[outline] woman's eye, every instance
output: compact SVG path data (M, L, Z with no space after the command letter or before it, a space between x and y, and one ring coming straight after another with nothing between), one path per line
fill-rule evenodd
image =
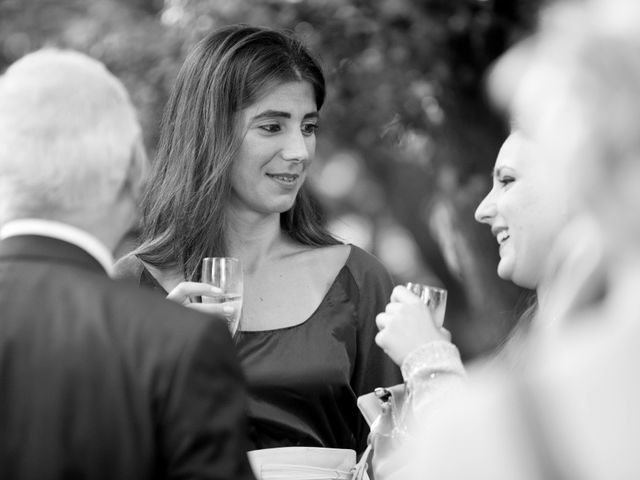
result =
M318 125L313 123L308 123L310 124L303 124L302 129L303 134L309 136L317 134L319 127Z
M502 186L506 186L511 183L515 181L516 180L512 177L508 176L504 176L500 178L499 177L498 181Z
M276 133L280 131L280 125L276 123L272 123L274 124L268 124L260 125L259 128L269 133Z

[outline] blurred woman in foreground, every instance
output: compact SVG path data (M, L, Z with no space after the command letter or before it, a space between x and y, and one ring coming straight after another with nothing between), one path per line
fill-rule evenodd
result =
M637 131L640 120L640 5L628 0L596 1L559 5L547 10L546 22L531 47L518 49L528 66L523 77L516 84L516 99L526 85L537 85L539 102L510 105L555 167L550 173L559 177L580 220L564 231L553 255L564 263L554 271L548 303L541 308L539 317L553 325L551 332L543 332L529 350L522 368L517 372L489 372L474 378L465 394L420 426L409 474L403 478L579 479L583 480L640 478L640 457L636 454L640 439L640 371L640 215L640 138ZM600 248L582 250L589 255L575 256L575 251L596 237Z
M475 219L489 226L498 243L500 258L497 268L499 276L531 291L535 300L531 307L523 316L511 337L490 363L503 362L516 369L525 353L529 331L549 328L541 324L536 312L545 306L553 295L554 272L565 261L555 253L554 244L574 215L567 185L558 170L556 159L548 155L539 144L526 119L511 109L512 131L500 149L492 174L493 187L476 209ZM398 286L393 290L391 301L377 317L378 333L375 341L401 367L411 399L404 407L402 418L394 435L401 437L402 431L409 428L414 414L423 416L435 412L439 404L464 384L465 371L457 349L449 340L445 331L434 323L430 312L420 299L403 286ZM532 100L538 101L539 93L535 80L523 86L514 99L518 109L527 109Z

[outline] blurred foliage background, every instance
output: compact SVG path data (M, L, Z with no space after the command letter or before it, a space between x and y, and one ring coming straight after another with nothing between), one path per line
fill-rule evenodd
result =
M538 0L0 0L0 72L21 56L44 45L78 49L104 62L127 86L139 111L149 154L153 157L162 109L180 65L193 44L217 27L237 22L290 29L310 47L323 63L328 81L328 97L322 112L318 152L310 180L325 209L333 233L376 254L387 266L397 282L416 281L444 285L449 291L446 324L467 360L492 350L503 340L517 317L517 304L525 292L496 277L497 246L487 227L475 223L472 212L490 187L490 173L500 145L507 133L507 125L486 100L484 77L493 60L534 25Z

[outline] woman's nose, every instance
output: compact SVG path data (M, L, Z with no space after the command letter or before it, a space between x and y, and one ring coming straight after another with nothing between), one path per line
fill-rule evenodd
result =
M296 162L302 162L308 160L310 156L309 148L305 139L301 132L293 132L287 136L285 145L283 146L282 153L282 157L286 160Z
M492 197L492 192L489 192L480 203L476 209L474 216L476 221L480 223L490 223L492 218L495 217L496 211L495 202Z

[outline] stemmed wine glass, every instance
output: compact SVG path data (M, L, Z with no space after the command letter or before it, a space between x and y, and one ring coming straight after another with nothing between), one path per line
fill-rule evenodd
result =
M221 293L215 295L202 297L202 303L210 303L223 304L233 308L232 312L228 313L224 312L231 335L234 336L238 330L241 316L243 287L243 274L240 260L232 257L207 257L203 259L202 268L201 281L216 287L221 290Z

